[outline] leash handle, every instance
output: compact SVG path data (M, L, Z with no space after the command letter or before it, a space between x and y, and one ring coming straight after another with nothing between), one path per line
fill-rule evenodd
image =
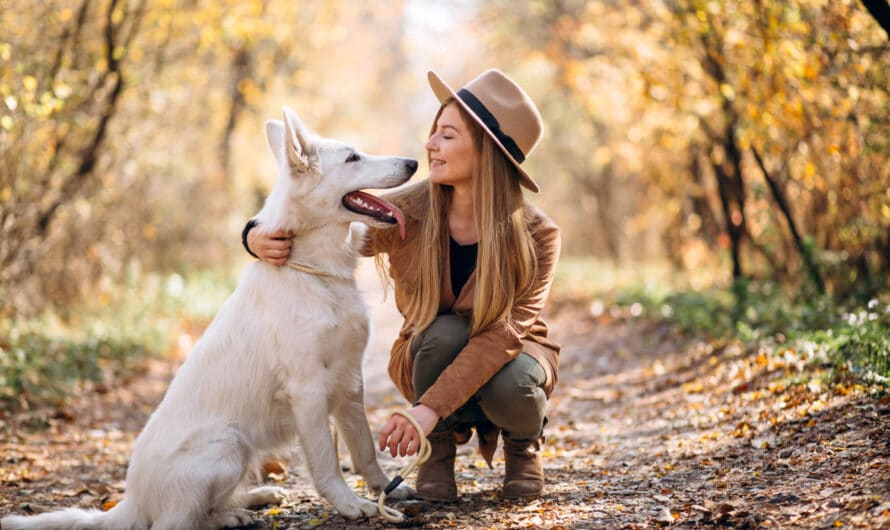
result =
M431 453L431 446L422 428L414 417L407 412L398 410L392 414L399 415L407 419L412 425L418 433L420 440L419 446L414 461L405 466L390 482L379 496L378 503L378 510L381 516L389 522L394 523L400 523L406 520L405 515L401 512L392 508L385 506L385 498L389 494L401 483L408 474L428 460Z
M385 488L384 491L385 494L388 495L402 483L404 479L400 475L396 475Z

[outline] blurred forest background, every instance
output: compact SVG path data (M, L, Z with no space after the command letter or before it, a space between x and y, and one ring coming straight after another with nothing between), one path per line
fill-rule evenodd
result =
M261 124L289 104L319 133L353 142L365 151L424 158L423 143L437 106L425 79L432 68L457 87L492 65L514 77L538 103L546 122L545 138L526 164L544 188L534 199L563 227L564 253L555 297L593 300L593 291L627 287L609 302L632 301L659 318L688 316L692 333L724 324L732 331L805 327L822 330L854 318L876 323L866 349L886 374L890 253L890 45L886 2L803 0L752 2L681 0L585 1L435 0L0 0L0 366L6 403L24 405L35 396L54 355L62 361L55 376L98 372L139 352L163 350L171 332L211 318L247 259L240 247L240 228L258 209L275 176ZM635 274L635 285L619 285L622 272Z

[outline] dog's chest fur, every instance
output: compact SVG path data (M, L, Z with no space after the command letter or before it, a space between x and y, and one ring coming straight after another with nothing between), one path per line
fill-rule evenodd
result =
M271 448L290 442L296 433L294 415L302 410L332 409L361 388L362 358L369 332L366 307L354 280L324 279L296 271L255 262L245 272L236 290L222 308L175 377L162 403L143 432L143 436L162 435L175 426L156 424L173 420L181 425L196 425L211 419L239 425L256 449ZM165 414L160 411L175 403L176 414Z

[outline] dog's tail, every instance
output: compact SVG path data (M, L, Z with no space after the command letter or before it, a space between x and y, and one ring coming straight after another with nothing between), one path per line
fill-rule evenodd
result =
M130 530L140 530L148 526L140 523L134 509L124 500L107 512L94 509L68 508L60 511L50 512L32 516L24 516L12 515L4 517L0 521L0 529L5 530L49 529L68 530L106 529L111 530L123 529Z

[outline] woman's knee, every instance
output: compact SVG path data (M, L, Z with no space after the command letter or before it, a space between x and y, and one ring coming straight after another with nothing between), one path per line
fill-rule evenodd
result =
M521 355L509 363L481 388L478 394L480 406L488 419L507 433L512 439L533 439L540 435L546 412L546 396L543 389L545 373L536 360L525 354Z

